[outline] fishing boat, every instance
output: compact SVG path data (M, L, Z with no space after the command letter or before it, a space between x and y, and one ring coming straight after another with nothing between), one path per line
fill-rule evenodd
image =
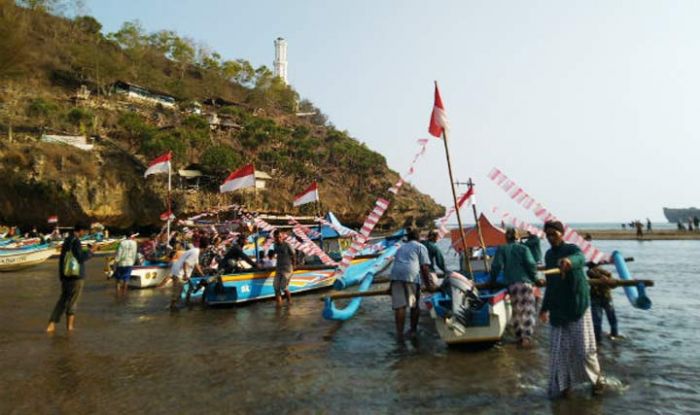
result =
M33 266L42 263L54 254L54 248L49 246L42 246L42 247L30 249L23 249L15 251L5 251L0 254L0 272L13 271Z
M147 261L143 264L133 266L131 270L131 275L126 284L132 288L150 288L159 286L170 274L171 263L159 261ZM105 262L104 273L108 280L112 277L115 269L114 261L114 257L108 257Z
M275 273L275 269L267 269L229 274L213 277L192 278L183 293L183 298L192 298L203 297L204 303L211 306L237 304L265 299L274 298L275 294L273 284ZM312 291L332 287L336 279L336 267L321 265L304 265L295 269L288 287L292 294ZM382 253L355 259L343 274L347 276L357 273L364 273L369 272L374 264L382 264L382 269L386 268L391 264L395 250L389 248ZM202 280L208 280L207 288L196 290Z

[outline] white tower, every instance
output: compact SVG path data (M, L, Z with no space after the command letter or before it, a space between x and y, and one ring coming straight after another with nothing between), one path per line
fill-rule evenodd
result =
M275 59L273 64L274 70L274 75L282 79L285 84L288 84L287 71L287 43L285 39L279 37L274 41L275 49Z

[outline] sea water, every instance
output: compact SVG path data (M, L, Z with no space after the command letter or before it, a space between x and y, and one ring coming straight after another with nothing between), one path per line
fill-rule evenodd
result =
M410 412L490 414L517 413L607 414L612 413L696 413L700 408L700 360L697 346L700 342L700 261L700 241L600 241L595 244L606 252L616 249L636 260L628 265L634 277L655 280L657 286L647 289L654 306L646 312L631 307L620 288L613 293L623 340L614 343L604 339L599 351L600 362L611 388L601 397L591 397L586 388L567 400L547 400L547 327L538 327L535 349L517 350L510 336L497 346L481 351L450 349L441 341L428 314L422 314L418 338L414 342L396 343L393 316L387 297L366 298L357 317L343 323L322 320L322 292L295 297L292 306L278 309L269 301L234 308L210 309L197 306L174 313L167 312L169 289L132 290L125 301L114 299L113 282L103 279L103 258L92 258L73 334L67 335L62 323L53 336L43 332L59 291L56 260L24 271L0 274L0 288L4 294L0 304L0 413L389 413ZM449 264L457 265L453 252L446 249Z

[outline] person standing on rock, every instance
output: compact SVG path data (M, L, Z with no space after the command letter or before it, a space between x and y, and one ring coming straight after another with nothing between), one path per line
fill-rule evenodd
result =
M116 283L116 293L117 297L127 295L128 284L131 274L132 268L136 262L137 256L137 251L138 247L135 239L138 234L136 233L130 233L129 237L121 241L117 249L115 257L116 270L115 271L114 276Z
M60 320L61 316L65 311L66 317L66 327L69 332L74 330L75 326L75 313L77 309L78 301L82 292L85 275L85 268L84 263L93 255L94 247L89 245L88 252L83 251L80 239L85 233L86 227L81 224L76 224L71 234L63 241L59 261L59 277L61 284L61 294L50 317L49 323L46 330L49 333L55 332L56 325Z

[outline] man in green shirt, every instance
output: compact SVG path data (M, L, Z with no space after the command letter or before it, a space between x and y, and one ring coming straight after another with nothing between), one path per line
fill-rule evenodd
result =
M560 221L550 221L545 223L544 230L551 247L545 254L545 265L547 269L558 268L561 273L547 276L547 286L540 314L540 318L543 323L549 321L551 326L550 351L550 369L549 396L553 398L568 394L571 388L580 382L588 380L593 386L593 393L601 393L603 385L600 368L596 353L596 344L590 308L590 291L588 281L584 272L585 257L578 247L563 241L564 227Z
M437 231L431 230L428 235L426 240L421 241L423 245L427 248L430 261L429 269L433 282L436 286L440 285L437 275L438 270L442 272L443 277L447 277L449 272L447 270L443 254L437 245L438 235Z
M490 270L491 282L495 283L499 273L503 270L505 283L508 287L513 309L511 321L514 327L516 336L519 346L526 348L531 347L536 319L536 305L533 285L536 281L537 266L529 249L525 246L516 242L516 231L512 228L508 228L505 235L507 243L498 247Z

